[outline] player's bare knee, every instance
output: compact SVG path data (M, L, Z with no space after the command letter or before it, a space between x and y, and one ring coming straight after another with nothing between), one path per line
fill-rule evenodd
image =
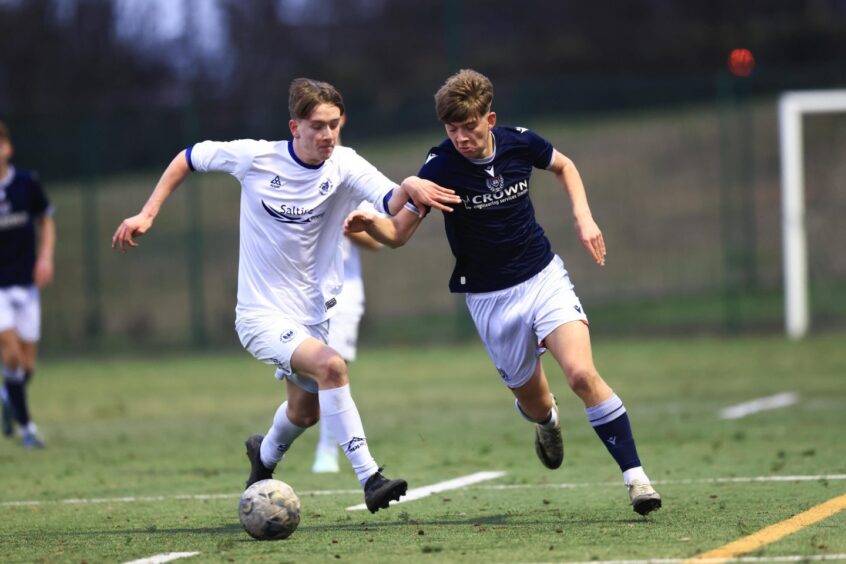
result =
M594 388L599 378L599 376L595 369L588 367L574 367L567 372L567 378L570 388L579 396L590 393Z
M2 363L4 367L11 370L15 370L20 367L23 360L19 346L15 343L2 343L2 349L0 352L0 356L2 356Z
M343 358L338 354L333 351L331 354L327 354L319 361L314 377L324 388L334 388L343 386L348 383L347 365Z

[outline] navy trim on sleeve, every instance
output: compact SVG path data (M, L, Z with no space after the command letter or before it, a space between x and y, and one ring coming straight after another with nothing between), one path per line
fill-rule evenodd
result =
M388 205L388 203L392 196L395 189L391 189L385 196L383 199L383 209L384 207L386 213L391 216L396 215L392 213Z
M186 150L186 160L190 170L195 171L196 170L192 162L191 155L193 148L193 146L189 146Z

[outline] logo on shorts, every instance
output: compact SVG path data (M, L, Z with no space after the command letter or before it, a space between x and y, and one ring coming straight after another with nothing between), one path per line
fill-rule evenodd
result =
M329 300L325 302L324 307L325 305L325 311L327 311L336 305L337 305L337 299L333 297Z
M581 307L578 305L574 305L574 308L577 312L582 313Z
M291 329L284 332L280 335L280 341L285 343L289 342L293 339L296 334L295 330Z
M510 377L507 372L504 369L498 368L497 369L500 375L503 380L508 380L511 378Z
M331 190L333 186L332 181L327 179L327 180L320 184L319 189L318 188L320 195L324 195L328 194Z

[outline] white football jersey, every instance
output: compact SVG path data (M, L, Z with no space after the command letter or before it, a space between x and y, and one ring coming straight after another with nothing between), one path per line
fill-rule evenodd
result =
M391 190L397 186L352 149L341 146L335 148L331 157L320 165L308 165L297 158L289 141L237 140L229 142L204 141L188 149L188 164L197 171L220 171L229 173L240 181L242 189L240 208L240 252L236 317L281 314L306 325L321 323L331 316L343 283L344 267L341 247L344 218L364 200L369 201L383 214Z

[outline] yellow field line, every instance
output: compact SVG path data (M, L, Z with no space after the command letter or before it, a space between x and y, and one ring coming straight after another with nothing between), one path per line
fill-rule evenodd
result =
M713 564L730 560L741 554L745 554L758 548L773 542L846 509L846 494L845 494L813 507L791 518L767 527L757 532L718 548L696 556L687 560L682 564L700 564L704 563Z

